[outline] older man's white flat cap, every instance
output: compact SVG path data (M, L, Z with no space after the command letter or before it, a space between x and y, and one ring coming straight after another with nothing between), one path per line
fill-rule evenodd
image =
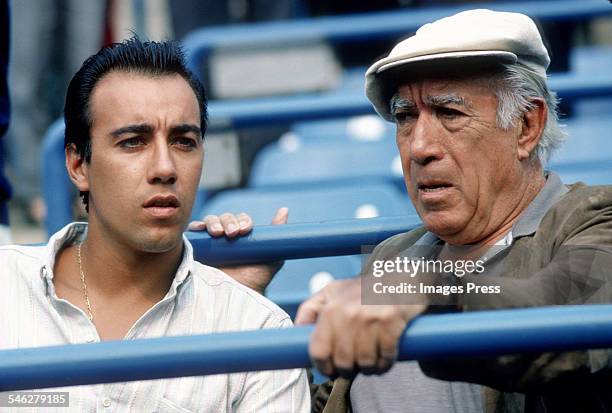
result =
M415 35L397 44L386 57L374 63L366 72L366 94L378 113L387 120L392 120L389 110L389 101L399 85L427 75L434 68L439 72L445 69L451 76L456 69L463 67L477 68L497 63L521 63L545 79L550 59L539 32L533 20L527 16L519 13L499 12L483 9L477 9L463 12L426 24L417 30Z

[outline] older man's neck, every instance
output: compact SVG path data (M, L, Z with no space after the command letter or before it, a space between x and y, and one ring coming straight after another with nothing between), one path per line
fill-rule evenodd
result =
M488 245L494 244L506 235L516 223L521 216L543 188L546 182L541 167L531 171L532 173L527 178L517 194L518 201L514 208L503 222L499 229L490 235L484 242Z

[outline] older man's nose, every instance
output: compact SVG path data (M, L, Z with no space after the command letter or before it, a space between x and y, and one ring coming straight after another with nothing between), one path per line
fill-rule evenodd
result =
M177 177L176 163L172 156L171 149L164 140L164 143L159 143L154 145L153 152L150 161L148 173L148 179L150 183L155 183L172 184L176 181Z
M430 115L421 113L416 121L410 143L410 154L411 160L419 164L426 164L437 159L441 159L442 153L439 143L436 136L437 134L435 121Z

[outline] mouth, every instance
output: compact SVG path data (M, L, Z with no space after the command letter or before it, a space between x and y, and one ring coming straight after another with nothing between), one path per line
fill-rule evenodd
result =
M452 188L453 185L447 182L437 181L425 181L417 184L417 187L420 192L428 194L431 193L439 193L445 190Z
M177 197L173 195L158 195L153 197L148 200L143 204L143 208L151 215L156 218L169 218L175 215L180 207L180 203Z
M438 179L421 179L417 181L418 199L421 204L430 208L438 209L446 205L453 193L455 186L449 181Z

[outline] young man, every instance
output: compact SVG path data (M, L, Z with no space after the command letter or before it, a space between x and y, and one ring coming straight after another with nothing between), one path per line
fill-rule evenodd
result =
M175 43L142 42L134 38L104 49L87 59L70 83L65 104L66 139L66 164L70 177L80 192L89 213L89 223L73 223L52 236L46 247L11 246L0 248L3 287L0 292L0 348L4 349L114 340L292 326L289 317L275 305L257 293L241 285L222 272L193 261L192 246L183 235L190 215L201 172L203 159L203 137L206 127L206 106L203 88L185 67L182 51ZM303 369L109 384L68 388L71 408L76 410L111 409L115 411L273 411L304 412L310 409L308 385Z

